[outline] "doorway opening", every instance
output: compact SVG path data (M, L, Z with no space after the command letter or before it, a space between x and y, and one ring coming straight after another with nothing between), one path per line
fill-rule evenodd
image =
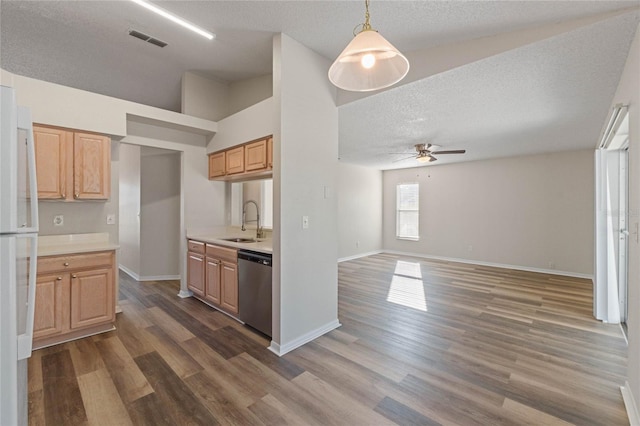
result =
M120 147L119 210L120 221L119 234L120 254L119 265L122 270L138 281L151 281L180 279L181 186L181 152L172 150L121 143Z

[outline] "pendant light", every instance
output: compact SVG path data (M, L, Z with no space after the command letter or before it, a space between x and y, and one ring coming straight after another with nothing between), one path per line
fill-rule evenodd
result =
M377 90L391 86L404 78L409 71L409 63L405 56L375 30L370 26L369 0L365 0L365 22L356 26L354 31L355 38L350 42L331 66L328 75L330 81L339 88L350 91L364 92ZM360 26L360 31L355 33Z

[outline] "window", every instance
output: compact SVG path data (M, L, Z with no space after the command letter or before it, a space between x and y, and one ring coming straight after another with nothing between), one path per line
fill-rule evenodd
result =
M396 228L396 236L398 239L419 240L419 187L418 183L397 184Z

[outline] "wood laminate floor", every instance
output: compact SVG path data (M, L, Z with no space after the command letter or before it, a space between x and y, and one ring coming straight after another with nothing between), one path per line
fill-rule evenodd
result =
M35 351L29 362L29 403L30 425L351 425L416 424L487 425L510 424L549 425L628 425L619 388L626 373L626 344L619 327L598 322L592 318L592 292L589 280L381 254L339 264L339 310L340 328L280 358L267 350L268 340L194 299L178 299L178 282L136 282L121 273L120 306L116 331Z

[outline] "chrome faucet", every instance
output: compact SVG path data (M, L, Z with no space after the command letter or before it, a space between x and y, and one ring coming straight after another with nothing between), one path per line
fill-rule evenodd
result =
M258 204L253 200L249 200L244 202L242 212L242 223L241 230L246 231L245 223L255 221L256 223L256 239L264 238L264 233L263 229L260 225L260 212ZM257 220L252 220L246 221L246 207L248 203L252 203L256 208Z

